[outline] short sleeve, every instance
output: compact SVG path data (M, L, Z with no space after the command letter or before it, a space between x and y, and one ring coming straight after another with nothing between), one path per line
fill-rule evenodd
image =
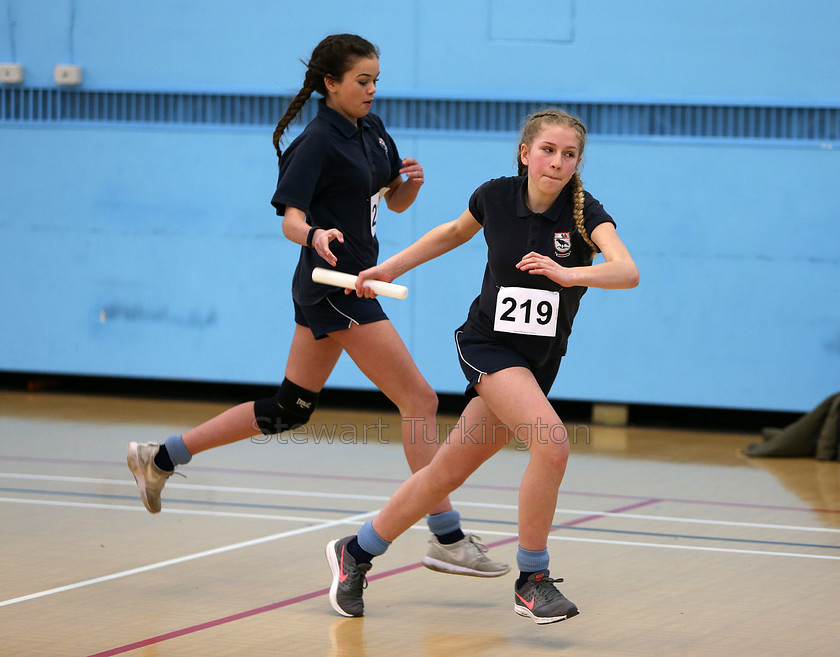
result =
M612 223L615 227L615 222L611 216L606 212L601 203L584 190L584 223L587 233L591 235L592 231L599 225L603 223Z
M324 147L318 134L308 134L304 131L281 156L277 187L271 201L279 216L285 214L285 206L292 206L309 214L311 201L315 194L319 183L324 162Z
M471 196L469 201L468 208L472 215L479 224L483 225L485 216L487 197L488 187L492 181L488 181L475 190Z

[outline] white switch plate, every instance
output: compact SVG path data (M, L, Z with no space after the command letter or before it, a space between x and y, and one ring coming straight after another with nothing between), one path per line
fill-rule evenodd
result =
M0 63L0 83L5 84L19 84L23 82L24 78L24 69L22 65L17 63Z
M56 65L54 69L54 80L56 84L64 86L79 86L82 82L82 70L80 66L72 65Z

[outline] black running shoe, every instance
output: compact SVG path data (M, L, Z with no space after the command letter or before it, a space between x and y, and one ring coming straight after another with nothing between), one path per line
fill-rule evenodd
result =
M346 546L355 537L349 536L344 538L331 541L326 547L326 555L333 577L329 595L332 607L340 614L347 617L360 617L364 615L363 589L367 587L366 572L371 569L371 564L357 564L355 558L347 552Z
M570 601L553 585L564 580L549 578L549 570L543 570L532 574L520 588L515 587L515 602L514 609L517 614L533 619L537 624L546 624L561 621L576 615L580 612L575 604Z

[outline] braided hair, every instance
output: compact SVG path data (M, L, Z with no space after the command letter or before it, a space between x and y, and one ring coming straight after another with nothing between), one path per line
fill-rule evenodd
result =
M303 62L307 68L302 88L292 100L283 116L279 121L273 133L273 143L279 160L282 154L280 143L286 128L298 115L302 107L314 91L326 97L327 93L324 77L331 77L340 81L355 62L356 58L379 57L379 49L373 44L359 36L351 34L338 34L325 37L315 48L308 62Z
M572 128L578 134L579 148L579 155L583 155L586 139L586 129L583 123L576 117L562 110L554 108L548 108L536 112L527 118L517 149L517 164L518 176L527 175L528 168L521 160L520 153L522 144L530 146L545 125L558 125ZM576 170L571 179L573 204L573 217L577 231L594 252L598 252L598 248L588 235L584 223L584 195L582 182L579 174Z

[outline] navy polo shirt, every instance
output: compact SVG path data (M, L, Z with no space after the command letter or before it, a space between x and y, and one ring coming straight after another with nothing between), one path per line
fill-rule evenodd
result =
M592 250L577 231L572 214L573 204L571 185L567 184L551 207L545 213L534 213L525 205L527 176L497 178L483 184L473 194L469 203L469 211L482 226L488 249L488 260L480 294L471 305L464 329L476 331L490 338L506 342L535 366L540 366L550 358L563 357L580 300L588 288L580 286L565 288L544 276L534 275L516 268L516 264L530 251L551 257L565 267L590 266L595 258ZM560 292L560 304L555 337L548 337L498 332L493 330L497 294L500 286L533 288ZM584 190L584 224L589 235L600 223L615 223L599 202Z
M320 99L316 116L289 146L281 157L277 187L271 202L279 215L283 215L287 206L298 208L306 214L308 223L323 228L335 228L341 231L345 240L343 244L334 239L329 247L337 258L336 270L354 274L377 264L379 245L371 226L371 198L400 175L401 161L396 146L378 116L370 114L359 119L356 126ZM301 305L313 305L336 288L311 282L311 272L317 266L333 269L312 248L302 247L292 286L294 300Z

